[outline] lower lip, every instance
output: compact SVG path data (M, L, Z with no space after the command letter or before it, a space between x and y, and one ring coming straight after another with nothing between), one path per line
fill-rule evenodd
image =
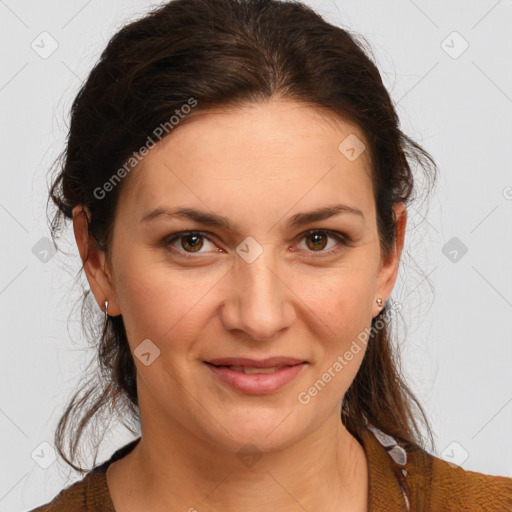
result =
M249 394L262 394L275 392L283 387L292 381L307 363L303 363L292 366L285 366L272 373L246 374L239 371L233 371L226 367L217 367L208 363L204 363L219 379L230 386L234 389Z

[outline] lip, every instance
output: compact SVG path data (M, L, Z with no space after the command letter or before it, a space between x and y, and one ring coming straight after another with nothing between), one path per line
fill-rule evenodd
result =
M243 358L239 357L235 358L231 357L212 359L204 362L217 366L245 366L257 368L269 368L279 366L292 366L307 362L304 360L290 357L280 356L277 356L259 360L248 358Z
M203 362L208 369L223 383L235 390L250 395L257 395L273 393L279 390L294 380L304 367L308 365L307 362L292 358L271 358L260 361L246 358L225 358ZM232 370L224 366L214 366L214 364L226 364L230 366L251 366L257 368L270 368L274 366L284 365L273 373L257 374L248 374L238 371Z

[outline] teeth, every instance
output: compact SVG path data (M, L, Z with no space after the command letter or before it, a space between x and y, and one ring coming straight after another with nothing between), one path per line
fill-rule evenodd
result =
M242 372L246 374L267 373L273 373L278 369L277 367L265 368L244 367L240 366L230 366L228 367L230 370Z

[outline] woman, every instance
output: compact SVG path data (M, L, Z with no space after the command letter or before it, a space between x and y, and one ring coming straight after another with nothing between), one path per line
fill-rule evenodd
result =
M64 165L50 192L58 210L53 226L56 231L63 216L72 220L75 237L92 295L105 316L98 353L104 383L92 382L76 395L59 424L55 440L58 451L75 469L78 444L86 426L101 412L140 424L142 435L37 511L112 510L119 512L172 510L389 511L424 510L483 511L512 510L512 479L466 471L427 452L413 406L431 434L424 412L401 378L388 327L402 305L390 299L397 276L407 220L407 206L415 189L408 158L420 162L433 185L436 166L429 154L400 130L398 118L376 67L353 37L298 3L269 0L174 0L115 34L75 100Z

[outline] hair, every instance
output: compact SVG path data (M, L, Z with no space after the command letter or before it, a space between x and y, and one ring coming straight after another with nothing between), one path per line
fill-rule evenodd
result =
M87 220L90 239L109 257L117 201L127 179L112 181L116 172L119 179L126 174L126 164L161 126L169 127L169 118L196 102L190 116L216 108L237 108L274 99L292 100L312 106L358 127L363 132L370 157L380 247L383 255L390 254L396 240L397 228L393 205L399 202L410 203L416 191L411 166L412 161L423 169L428 184L433 185L436 177L436 164L427 151L401 131L398 116L377 68L370 47L363 38L327 22L311 8L296 1L259 0L173 0L126 25L112 37L73 102L67 143L52 181L48 201L55 209L50 228L54 242L77 204L86 206L90 213ZM61 457L78 472L87 471L76 464L79 446L85 430L104 416L111 418L116 412L126 427L140 424L135 366L126 335L122 315L108 318L103 327L90 291L86 289L82 301L82 325L94 348L96 372L74 393L58 423L55 433L55 445ZM341 418L348 431L359 437L368 423L392 436L405 448L425 448L425 442L418 422L420 418L434 445L427 417L419 402L406 384L400 368L400 355L393 345L392 326L387 304L374 319L364 359L341 404ZM102 437L95 424L97 439ZM380 321L381 329L372 328Z

